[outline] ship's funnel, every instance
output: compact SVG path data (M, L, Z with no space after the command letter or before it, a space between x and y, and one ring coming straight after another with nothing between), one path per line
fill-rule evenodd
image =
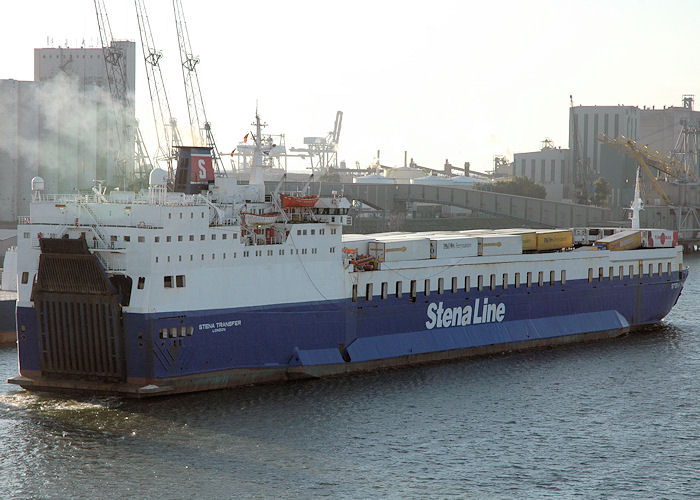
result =
M176 170L174 191L190 194L194 194L208 189L208 185L214 183L214 173L212 159L211 148L207 147L177 146L178 154L177 168Z

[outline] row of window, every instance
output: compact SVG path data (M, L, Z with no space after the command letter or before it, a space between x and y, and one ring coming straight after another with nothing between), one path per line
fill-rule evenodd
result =
M484 283L484 275L477 276L477 290L482 291L487 285L490 290L495 290L497 286L497 274L490 274L488 284ZM410 280L410 300L415 300L417 295L417 280ZM365 299L371 302L374 292L372 283L367 283L365 289ZM402 281L396 281L393 295L397 298L402 298ZM451 277L451 292L456 294L459 290L459 277ZM431 279L424 279L423 295L429 296L431 292ZM545 271L538 271L536 284L541 287L545 285ZM389 293L388 282L381 282L381 298L386 299ZM509 273L503 273L500 285L503 289L507 289L509 285ZM533 286L533 272L526 272L525 286L529 288ZM437 294L445 293L445 281L441 276L438 280ZM547 283L552 286L556 284L556 271L550 270ZM518 289L521 285L521 273L515 272L513 286ZM471 290L470 276L465 276L463 286L465 293ZM354 284L352 290L352 301L358 301L358 285ZM559 280L562 285L566 283L566 270L561 270ZM654 276L654 264L648 264L648 276ZM632 279L635 275L634 266L630 264L628 277ZM615 268L611 266L608 271L608 276L611 281L614 277ZM624 278L624 266L619 266L618 273L620 280ZM599 282L603 280L604 274L604 268L600 267L598 275ZM657 272L660 277L663 272L663 264L658 262ZM593 282L593 268L588 269L588 281ZM672 272L672 264L668 262L665 270L669 276ZM639 263L639 276L644 274L643 265ZM679 272L682 272L682 265L679 265Z
M297 229L296 235L307 235L307 230L309 235L315 235L315 229L309 229L311 230L303 229ZM320 235L324 235L325 234L325 230L326 229L322 228L318 230L318 234ZM337 229L335 228L331 228L329 233L333 235L337 233Z
M179 326L181 327L160 328L159 335L161 339L183 337L188 336L192 336L194 331L194 327L190 326Z
M173 287L181 288L185 287L185 275L178 275L174 276L164 276L164 288L175 288ZM140 285L140 279L139 282Z
M171 219L172 219L172 214L170 211L168 214L168 218ZM181 211L179 214L179 218L182 219L183 219L183 214ZM201 218L203 218L205 217L205 213L204 212L200 212L201 216ZM192 211L190 214L190 218L192 219L194 218L194 214Z
M297 255L318 254L318 248L314 248L308 249L304 248L302 249L289 249L288 254L285 249L279 249L277 252L278 255L283 256L286 254L291 255ZM254 257L259 257L263 256L264 250L254 250L256 251L245 250L242 254L243 257L250 257L252 252ZM266 252L266 256L274 256L275 250L269 248ZM227 253L223 251L221 258L226 261L227 258ZM329 247L329 253L335 253L335 247ZM211 260L216 260L216 253L211 253ZM194 255L190 253L189 259L192 263L194 260ZM200 254L200 260L205 261L205 254ZM155 262L160 263L160 256L155 256ZM166 256L166 262L171 263L171 256ZM237 258L237 252L234 251L231 258ZM178 262L182 262L182 255L178 255Z
M626 276L631 279L636 275L643 276L644 274L644 266L642 262L639 262L637 271L634 265L629 265ZM613 280L615 277L615 266L610 266L607 271L608 271L607 276L609 280ZM617 270L617 277L622 280L625 276L625 266L619 266ZM656 270L657 276L662 276L664 269L664 264L660 262L656 265ZM598 267L598 281L602 281L605 276L605 269L602 267ZM652 263L648 263L648 276L654 276L654 269L655 265ZM592 283L594 276L594 268L588 268L588 281ZM670 276L672 272L672 262L666 262L666 274ZM679 265L679 272L682 272L682 265Z

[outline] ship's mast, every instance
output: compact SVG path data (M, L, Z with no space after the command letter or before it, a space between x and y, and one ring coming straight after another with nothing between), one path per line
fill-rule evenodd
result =
M263 169L264 165L263 159L262 140L262 136L261 132L264 125L261 123L258 111L256 106L256 120L253 124L256 128L256 132L253 138L255 142L255 148L253 156L253 161L251 168L249 180L249 184L257 188L258 201L264 201L265 197L265 190Z
M638 167L636 174L636 180L634 198L631 205L631 229L640 229L640 212L643 208L643 203L640 194L640 171Z

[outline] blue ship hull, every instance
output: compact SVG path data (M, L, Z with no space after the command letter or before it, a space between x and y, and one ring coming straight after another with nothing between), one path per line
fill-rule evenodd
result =
M680 294L688 271L658 275L599 281L578 280L562 283L490 289L424 294L411 299L410 295L366 298L298 304L154 314L125 314L123 322L122 362L124 377L109 381L76 376L57 377L44 373L44 366L53 355L51 349L76 350L75 346L48 345L37 336L37 314L34 308L18 308L20 376L11 381L28 389L91 390L142 396L212 389L252 383L331 375L408 364L610 337L627 333L633 328L658 322L672 309ZM63 352L70 367L75 357L75 371L81 352Z

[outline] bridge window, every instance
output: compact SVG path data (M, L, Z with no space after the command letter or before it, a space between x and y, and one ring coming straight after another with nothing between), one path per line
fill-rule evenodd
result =
M155 236L154 238L154 242L156 243L160 242L160 238L159 236Z
M28 282L28 272L24 271L26 272L22 272L21 283L23 284L27 284Z
M185 287L185 275L177 275L176 278L176 287L180 288Z
M273 254L273 250L268 250L267 253L268 256L272 256Z
M194 235L189 235L189 241L194 241Z
M438 294L443 294L444 290L444 278L440 277L442 278L438 278Z
M211 234L211 240L216 240L216 234Z
M178 235L178 242L182 242L183 241L183 237L182 235Z
M145 237L143 236L138 236L137 241L140 243L144 243L145 241Z
M331 234L334 235L335 235L337 230L334 228L331 229Z
M310 232L311 235L315 235L315 229L311 229Z
M204 241L205 240L205 236L206 235L202 234L200 236L200 241Z
M173 277L171 276L164 276L164 288L173 288Z
M222 234L222 239L225 240L227 239L227 234L225 233Z
M171 236L166 236L166 242L171 242L172 240Z
M137 289L144 289L145 285L145 277L139 277L137 283Z
M319 235L324 235L325 233L325 229L319 229Z
M401 298L402 296L402 283L401 281L397 281L396 284L396 288L395 292L396 298Z

